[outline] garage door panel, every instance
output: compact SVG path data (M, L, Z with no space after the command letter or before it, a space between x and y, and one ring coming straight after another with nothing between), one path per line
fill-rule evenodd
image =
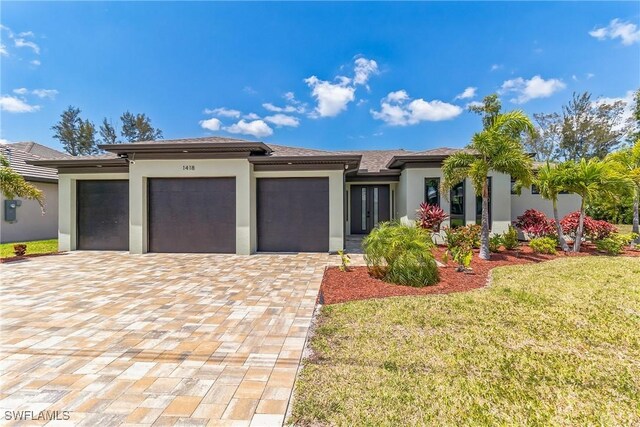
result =
M236 231L236 201L235 178L186 178L178 179L153 178L148 181L149 207L149 251L158 252L235 253Z
M329 185L328 178L259 178L257 184L258 250L272 252L326 252L329 248Z
M125 180L78 180L76 196L77 204L77 248L81 250L129 250L129 183Z

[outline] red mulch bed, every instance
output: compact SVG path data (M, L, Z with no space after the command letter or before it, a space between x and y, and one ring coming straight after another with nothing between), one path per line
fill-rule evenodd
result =
M49 252L49 253L27 254L28 255L16 256L8 257L4 258L0 258L0 263L17 262L15 261L26 260L29 258L32 258L45 256L56 255L61 255L65 253L66 252Z
M437 294L444 294L456 292L463 292L483 287L487 284L490 270L496 267L521 264L536 263L564 257L587 256L598 256L603 254L598 253L593 245L584 244L580 253L565 253L560 252L556 255L535 254L528 246L523 246L517 251L502 251L498 253L492 253L490 261L480 259L475 251L471 264L472 272L468 273L456 272L455 263L450 261L446 268L439 268L441 282L434 285L420 288L391 284L370 276L366 267L352 267L349 272L341 272L338 267L330 267L326 269L321 287L319 300L323 304L335 304L349 301L398 296ZM625 250L624 256L640 257L640 250ZM435 251L436 259L442 261L442 256L446 249L439 246Z

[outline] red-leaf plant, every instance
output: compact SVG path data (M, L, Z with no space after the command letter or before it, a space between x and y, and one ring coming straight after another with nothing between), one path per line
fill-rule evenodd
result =
M588 216L585 216L583 225L584 229L583 235L588 239L594 241L603 239L610 236L610 235L618 232L617 228L612 224L603 220L595 220ZM565 216L560 222L564 233L574 238L578 227L580 212L576 211Z
M422 228L435 232L439 232L442 223L449 217L442 208L436 205L432 205L425 203L421 203L416 216L417 225Z
M514 226L522 231L529 239L543 237L553 237L557 235L555 224L555 220L547 218L545 214L535 209L529 209L523 213L523 215L517 217L517 220L514 222Z

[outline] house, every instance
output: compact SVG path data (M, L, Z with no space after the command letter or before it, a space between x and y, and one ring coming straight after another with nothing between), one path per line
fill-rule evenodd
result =
M151 252L210 252L248 254L256 252L322 252L342 250L346 235L368 233L377 223L388 220L412 221L420 202L438 203L451 216L449 223L454 226L480 221L480 204L468 180L453 188L448 198L440 193L441 163L458 149L444 148L415 152L400 150L358 151L325 151L220 137L201 138L129 143L99 146L108 153L96 156L31 160L30 164L57 169L59 178L59 244L61 250L127 250L136 254ZM551 203L527 191L521 197L512 193L512 182L508 175L493 172L490 177L491 192L490 215L493 232L502 232L519 215L530 207L550 212ZM573 195L561 195L561 215L578 208L578 200Z
M5 196L1 194L0 211L1 220L0 225L0 243L40 240L56 238L58 234L58 180L56 171L49 168L31 165L26 162L43 158L52 158L71 157L36 142L16 142L18 143L4 144L0 145L0 151L9 161L10 167L23 176L25 180L43 191L46 205L44 215L38 203L32 200L18 199L17 202L7 200Z

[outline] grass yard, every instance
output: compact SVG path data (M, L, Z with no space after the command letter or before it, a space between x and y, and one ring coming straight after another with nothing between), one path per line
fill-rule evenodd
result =
M13 246L19 243L27 243L27 255L32 254L36 254L56 252L58 251L58 239L51 239L49 240L45 240L22 242L6 243L0 244L0 258L4 258L11 257L15 256Z
M632 224L616 224L615 227L618 228L619 232L625 234L631 233L632 231Z
M493 269L491 286L467 293L379 299L324 306L311 344L314 354L306 363L297 384L291 421L303 425L439 425L640 425L640 258L595 256L565 258L543 263Z

